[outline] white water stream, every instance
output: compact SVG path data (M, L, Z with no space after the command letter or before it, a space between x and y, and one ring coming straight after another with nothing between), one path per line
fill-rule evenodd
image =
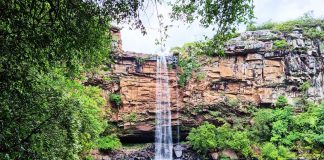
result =
M156 86L156 118L155 141L155 160L172 160L173 146L172 139L171 116L170 96L169 85L169 78L167 65L166 56L165 54L161 54L161 55L157 57L157 63Z

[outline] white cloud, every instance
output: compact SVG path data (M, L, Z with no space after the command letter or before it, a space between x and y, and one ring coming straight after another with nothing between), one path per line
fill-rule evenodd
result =
M324 16L324 0L255 0L255 15L257 18L257 23L261 23L265 22L269 20L276 21L283 21L300 17L305 13L311 10L313 10L316 17ZM156 12L154 8L149 8L146 15L143 14L144 21L143 22L147 28L148 34L143 36L139 30L131 30L126 26L122 31L123 49L129 51L133 51L143 53L150 53L150 54L159 52L159 46L155 46L155 39L159 37L157 30L159 26L156 16ZM170 11L169 7L165 5L161 5L163 6L158 6L159 10L159 14L163 14L166 22L175 26L168 30L169 37L170 36L166 42L166 50L168 50L172 47L176 46L180 46L185 43L200 40L202 40L204 35L211 36L213 35L213 30L201 27L197 22L189 26L180 22L171 22L167 15ZM243 27L239 30L244 30Z

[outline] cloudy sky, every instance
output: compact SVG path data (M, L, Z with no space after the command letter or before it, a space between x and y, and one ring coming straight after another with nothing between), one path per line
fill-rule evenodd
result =
M300 17L305 13L309 11L313 10L315 17L324 17L324 0L254 0L256 21L259 24L265 22L269 20L277 22L283 21ZM122 33L123 49L126 51L132 51L151 54L156 53L160 51L159 47L155 45L155 39L161 35L157 32L159 25L156 16L156 11L149 8L146 14L142 14L143 22L147 29L148 35L143 36L139 30L130 30L127 25L123 25ZM165 23L173 24L173 26L168 32L169 37L166 42L165 50L169 51L168 50L173 47L178 46L182 46L183 43L201 40L203 39L204 35L211 36L213 35L213 31L202 27L197 23L192 24L190 25L179 22L171 22L167 15L170 11L170 9L167 5L163 5L158 7L159 14L163 14ZM242 31L246 30L245 29L244 25L239 29Z

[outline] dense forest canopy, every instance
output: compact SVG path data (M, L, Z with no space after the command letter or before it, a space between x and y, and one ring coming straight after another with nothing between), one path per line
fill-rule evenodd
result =
M89 72L99 66L111 63L111 38L109 30L111 22L126 22L145 33L145 26L141 23L140 11L145 11L145 4L154 5L163 1L125 0L100 1L92 0L9 0L0 2L0 107L0 159L79 159L86 156L87 152L97 145L97 141L101 133L107 130L107 119L102 109L106 102L101 96L99 88L82 86L81 81L85 72ZM191 23L196 18L206 27L212 25L217 29L213 51L219 47L220 42L227 39L228 35L233 32L239 23L246 23L253 15L253 7L252 0L229 0L223 1L209 0L207 1L178 1L172 4L173 10L172 17L176 20L184 20ZM113 135L111 139L116 139Z

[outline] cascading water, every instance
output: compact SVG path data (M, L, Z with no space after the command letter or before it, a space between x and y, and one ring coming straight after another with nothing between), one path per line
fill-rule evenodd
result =
M166 56L165 54L161 54L157 59L157 63L156 86L156 118L155 141L155 160L172 160L173 148L172 139L171 116L170 96L169 85L169 78L167 65Z

